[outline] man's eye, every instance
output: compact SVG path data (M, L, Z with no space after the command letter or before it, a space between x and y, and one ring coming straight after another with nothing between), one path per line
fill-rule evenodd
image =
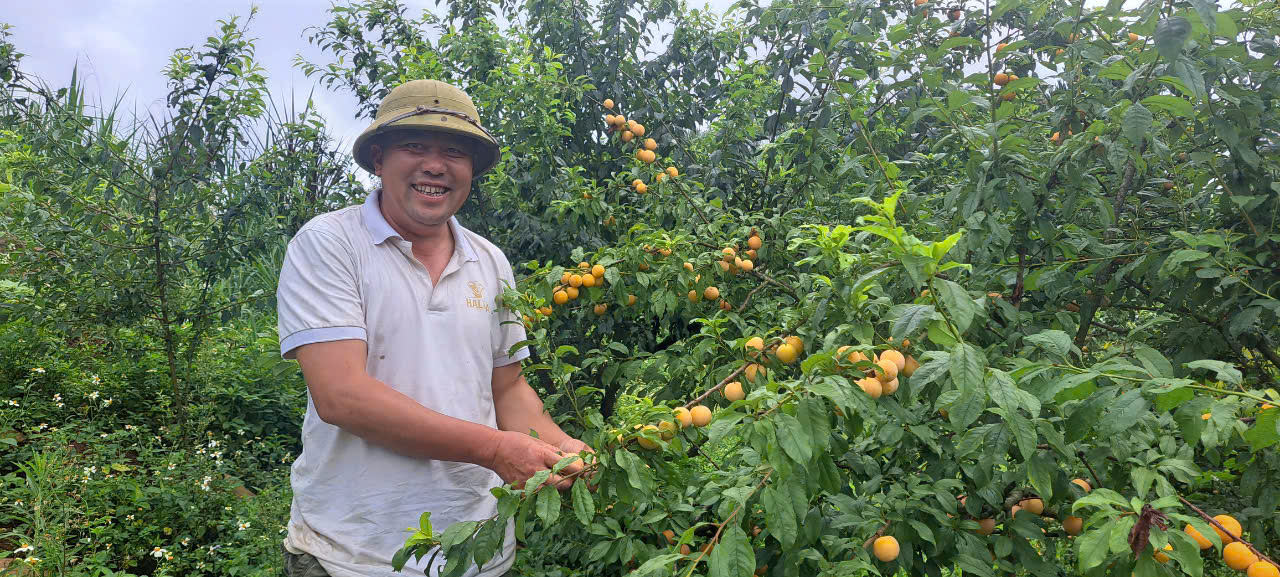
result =
M423 150L423 146L418 143L405 143L402 147L406 149L415 152Z

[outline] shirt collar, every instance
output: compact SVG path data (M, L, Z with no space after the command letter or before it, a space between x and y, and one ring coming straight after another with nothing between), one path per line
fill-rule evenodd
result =
M380 198L381 188L376 188L371 192L362 206L361 210L364 223L371 236L373 245L381 244L391 237L401 238L399 234L393 229L382 214L380 208ZM469 261L479 261L478 257L467 237L464 229L455 217L449 217L449 225L455 244L455 252Z

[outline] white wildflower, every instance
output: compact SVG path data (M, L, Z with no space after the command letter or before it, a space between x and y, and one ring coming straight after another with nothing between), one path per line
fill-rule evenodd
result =
M43 374L46 372L44 368L40 367L36 367L32 369L32 372L39 374Z
M13 551L16 554L28 553L34 550L34 547L28 544L23 543L23 545Z
M87 397L91 400L96 400L100 397L100 393L99 392L95 390L88 394Z

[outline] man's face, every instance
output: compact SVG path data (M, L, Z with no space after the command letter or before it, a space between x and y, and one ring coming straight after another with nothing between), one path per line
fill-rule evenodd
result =
M433 228L446 225L449 218L457 212L468 197L473 174L473 144L464 137L443 133L405 131L389 135L380 145L376 144L371 147L371 155L375 173L382 181L382 210L391 225L408 240L413 241L428 234Z

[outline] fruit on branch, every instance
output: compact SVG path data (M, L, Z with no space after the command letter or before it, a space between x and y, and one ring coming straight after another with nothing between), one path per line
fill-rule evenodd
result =
M874 541L873 546L873 552L876 558L883 562L890 562L898 558L900 551L900 547L898 541L893 536L881 536Z
M712 417L712 413L710 409L703 405L698 405L689 410L693 424L697 427L704 427L710 423Z
M742 383L738 381L729 382L724 388L723 393L726 399L732 402L744 399L746 395L743 389Z

